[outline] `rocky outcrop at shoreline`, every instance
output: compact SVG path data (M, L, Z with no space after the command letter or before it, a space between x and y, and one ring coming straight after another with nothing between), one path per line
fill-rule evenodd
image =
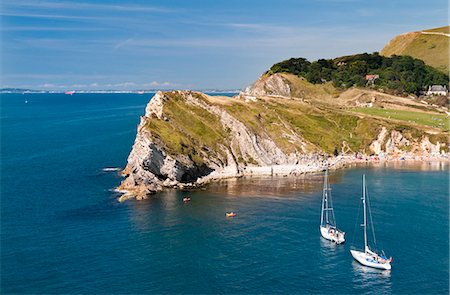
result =
M170 92L157 92L147 105L145 115L141 117L135 141L122 174L126 177L117 189L125 194L120 199L134 198L143 199L154 193L167 188L186 188L195 187L217 179L255 175L292 175L323 170L327 167L337 168L346 164L366 159L366 154L377 154L388 160L404 157L427 156L440 156L440 149L446 145L438 142L432 143L428 135L421 131L407 132L394 126L382 125L381 121L366 119L344 114L333 114L329 121L310 116L322 115L328 119L329 114L298 101L291 101L292 105L281 104L273 98L257 98L254 102L240 97L211 97L198 92L186 91L172 91ZM377 131L371 135L356 132L367 124L372 124ZM307 133L309 126L303 124L305 120L309 125L317 123L327 126L318 125L317 132ZM340 135L340 131L347 133L347 120L352 122L350 135ZM347 146L339 151L340 156L330 156L342 146ZM260 95L258 91L249 89L249 93ZM282 91L288 91L286 86ZM287 93L274 91L273 93Z

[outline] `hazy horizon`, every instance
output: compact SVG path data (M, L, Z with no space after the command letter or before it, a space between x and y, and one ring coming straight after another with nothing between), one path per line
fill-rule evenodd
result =
M0 88L26 88L40 90L110 90L167 89L241 89L250 84L274 63L292 57L303 57L313 60L365 52L380 51L387 42L398 34L448 25L447 1L440 0L424 3L420 1L387 1L369 2L352 0L286 1L278 6L266 1L228 1L224 3L197 1L151 1L132 1L124 3L108 0L76 2L72 1L17 1L7 0L1 3L2 27L1 81Z

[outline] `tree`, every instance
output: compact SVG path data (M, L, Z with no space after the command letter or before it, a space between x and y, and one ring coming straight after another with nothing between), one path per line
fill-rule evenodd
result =
M284 72L293 74L304 77L310 82L316 84L322 83L325 81L332 81L335 87L342 88L347 88L353 86L362 87L366 85L365 75L370 74L378 74L379 78L372 84L377 88L383 88L399 94L412 93L418 94L421 90L425 89L430 85L449 85L449 76L427 65L421 60L413 58L409 56L401 56L383 57L376 52L371 54L365 53L331 59L320 59L311 63L304 58L292 58L273 65L267 73L273 73Z

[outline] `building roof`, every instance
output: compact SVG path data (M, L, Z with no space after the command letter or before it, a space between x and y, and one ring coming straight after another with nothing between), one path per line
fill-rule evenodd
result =
M429 90L430 91L447 91L447 90L446 86L438 85L434 85L430 87Z
M366 80L371 80L378 79L379 77L379 75L375 74L367 74L365 77Z

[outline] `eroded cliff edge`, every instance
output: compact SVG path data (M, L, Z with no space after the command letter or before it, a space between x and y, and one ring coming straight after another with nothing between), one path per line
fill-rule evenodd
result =
M123 173L125 178L118 189L125 193L121 200L132 197L139 199L146 198L152 193L168 188L182 188L200 185L211 180L253 174L264 175L287 175L321 170L330 165L335 166L342 164L346 158L341 155L372 154L400 155L404 154L423 155L438 154L447 150L445 133L439 131L352 113L347 110L326 104L326 96L333 95L323 91L323 103L308 101L307 97L322 97L316 93L295 91L295 84L286 77L278 76L269 81L270 85L261 80L238 97L212 97L199 92L185 91L157 92L148 104L138 127L136 138ZM336 152L340 153L339 157L331 157Z

